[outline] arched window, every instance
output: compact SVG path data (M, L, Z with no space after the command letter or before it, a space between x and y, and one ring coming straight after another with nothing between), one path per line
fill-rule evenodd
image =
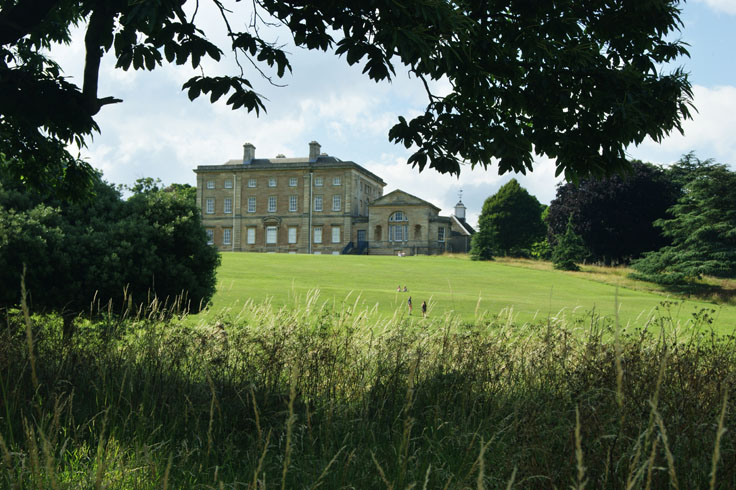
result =
M389 241L394 242L401 242L408 241L409 238L408 233L408 218L406 214L401 211L395 211L389 218Z

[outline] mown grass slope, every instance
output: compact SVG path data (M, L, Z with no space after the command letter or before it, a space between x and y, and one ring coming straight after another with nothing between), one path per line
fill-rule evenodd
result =
M714 310L714 324L720 332L729 333L736 324L736 307L680 298L649 291L630 289L631 281L621 278L621 288L609 277L602 283L598 273L573 273L524 267L508 262L473 262L463 257L428 257L326 256L269 254L224 253L222 265L218 272L218 291L208 312L199 317L207 319L223 314L236 316L249 298L257 303L269 299L276 306L294 306L312 290L319 290L320 300L340 307L345 303L374 311L387 317L407 313L406 304L408 297L412 296L415 316L422 301L428 301L430 315L436 317L449 313L469 322L483 316L510 315L515 323L529 322L553 316L584 314L592 311L605 316L614 316L618 304L620 324L642 324L663 301L676 299L678 303L667 312L683 326L692 320L693 314L705 308ZM398 285L408 287L408 293L396 292Z

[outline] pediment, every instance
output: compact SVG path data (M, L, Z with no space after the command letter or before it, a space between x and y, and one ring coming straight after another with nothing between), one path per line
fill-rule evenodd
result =
M377 206L427 206L435 209L438 211L441 209L431 203L401 190L397 189L377 199L370 204L372 207Z

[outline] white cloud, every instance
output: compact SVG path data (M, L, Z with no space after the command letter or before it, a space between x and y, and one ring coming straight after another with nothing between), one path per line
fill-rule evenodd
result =
M716 11L725 13L730 14L736 14L736 0L696 0L696 2L705 3L709 7Z
M684 135L674 131L659 144L651 140L647 140L638 147L629 147L629 152L632 157L661 164L669 164L679 159L681 155L694 150L700 159L713 158L722 163L736 165L736 139L733 134L736 129L736 86L707 87L696 85L694 89L694 103L698 111L693 113L693 119L683 122Z

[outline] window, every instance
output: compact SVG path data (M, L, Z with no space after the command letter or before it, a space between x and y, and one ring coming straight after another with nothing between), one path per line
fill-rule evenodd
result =
M223 243L224 245L228 245L232 244L232 229L230 228L227 228L223 229Z
M214 230L212 229L206 229L207 243L209 245L213 245L214 243Z
M207 189L214 189L215 187L215 181L213 180L208 180L206 184Z
M276 244L277 242L277 227L275 226L269 226L267 227L266 228L266 244Z
M268 212L276 212L276 208L277 200L276 196L269 196L268 201Z
M246 232L247 244L255 244L256 230L254 227L248 227Z
M399 242L408 241L408 225L389 225L389 241Z
M289 186L292 187L296 187L298 181L296 177L291 177L289 180Z
M268 186L271 187L276 187L277 185L277 179L275 178L269 178L268 182Z
M289 196L289 211L292 212L296 212L297 210L297 197L296 195L293 195Z
M397 211L389 217L389 241L400 242L408 241L409 237L408 232L408 217L401 211ZM391 224L393 223L405 223L403 224Z
M324 183L323 177L315 177L315 186L323 186L323 181Z
M341 178L339 177L334 177L333 180L333 186L340 186L341 184Z
M445 228L443 227L439 227L438 230L438 241L440 242L444 242L445 240Z
M341 230L339 226L333 226L332 229L332 243L340 243L340 232Z
M408 219L406 215L401 211L398 211L394 213L389 217L389 222L399 222L408 221Z
M251 213L255 213L256 211L256 198L254 197L249 197L248 200L248 212Z
M289 244L293 244L297 243L297 227L288 227L288 242Z
M227 179L224 183L224 188L227 189L232 189L233 187L233 182L231 179Z
M323 196L315 196L314 201L314 211L323 211Z
M215 199L213 198L207 198L206 201L206 213L208 214L212 214L214 213L215 205Z
M232 198L228 197L224 199L224 213L227 214L231 214L232 212Z
M257 187L256 186L256 179L254 178L249 178L248 181L248 187L253 188Z
M341 195L334 195L333 197L332 210L335 211L340 211L341 209Z
M319 226L318 227L314 227L313 238L314 243L322 243L322 228L323 227Z

